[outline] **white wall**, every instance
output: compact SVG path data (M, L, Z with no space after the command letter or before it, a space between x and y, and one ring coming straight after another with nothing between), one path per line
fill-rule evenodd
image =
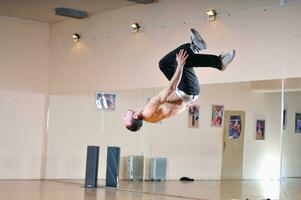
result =
M45 23L41 23L37 22L4 16L0 16L0 23L1 27L0 32L1 35L0 40L1 45L0 48L0 57L1 55L0 64L1 68L0 79L0 83L1 89L16 90L22 90L32 92L37 92L46 93L48 88L48 75L49 53L49 25Z
M281 118L280 113L281 98L279 93L257 93L253 92L250 97L250 103L246 112L246 116L247 120L246 127L247 132L245 140L244 159L244 171L243 175L245 179L269 179L271 178L276 179L279 177L280 149L280 128ZM256 119L264 119L266 124L265 125L265 140L255 140L256 126Z
M20 90L1 90L0 91L0 134L1 138L0 143L0 179L37 179L41 178L42 146L44 127L44 122L45 103L47 98L45 94L39 93L28 92Z
M86 145L97 145L101 146L100 178L105 178L106 150L108 145L121 146L121 156L143 153L145 157L163 156L168 158L168 170L167 175L168 179L177 179L182 176L187 176L199 179L219 179L221 171L223 129L211 127L211 104L223 104L227 110L246 110L246 125L243 166L243 177L247 179L266 178L276 178L279 174L279 156L279 132L280 126L277 125L280 120L280 108L280 98L280 94L271 94L255 93L250 91L248 83L208 85L202 86L201 98L196 102L200 104L200 128L187 128L187 116L186 112L157 124L145 123L141 131L134 133L128 131L122 126L121 118L126 108L138 108L146 103L148 97L157 93L160 89L144 89L109 91L117 94L116 111L103 113L94 111L94 93L80 94L50 95L50 121L48 141L48 147L47 178L83 178L85 170ZM266 141L255 141L255 135L256 119L266 119ZM120 169L126 170L123 164Z
M130 134L127 130L123 128L121 121L121 115L126 108L130 106L134 101L137 106L142 105L143 95L142 90L133 90L129 91L109 91L117 94L116 107L116 112L96 112L94 103L95 93L64 95L51 95L49 101L49 122L48 141L47 178L84 178L85 172L86 152L87 145L96 145L100 146L100 158L99 177L105 178L106 154L106 149L108 145L121 147L121 156L140 153L142 148L142 142L141 134Z
M45 128L45 115L47 99L48 81L49 48L48 44L49 38L49 25L47 24L13 18L0 15L0 99L0 179L5 178L11 179L16 178L41 178L43 173L42 166L42 157Z

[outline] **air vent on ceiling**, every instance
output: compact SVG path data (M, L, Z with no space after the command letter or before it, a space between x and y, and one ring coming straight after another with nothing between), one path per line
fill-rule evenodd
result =
M84 11L80 10L70 9L71 8L57 7L59 8L55 8L54 11L56 15L64 16L73 18L80 19L87 17L88 17L88 13Z
M129 0L127 1L137 2L135 3L149 4L156 2L158 0Z

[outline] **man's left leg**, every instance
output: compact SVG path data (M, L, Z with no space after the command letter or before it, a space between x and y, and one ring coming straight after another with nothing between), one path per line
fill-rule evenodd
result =
M208 67L215 68L219 70L221 70L221 59L220 57L215 55L199 54L195 54L191 49L191 43L187 43L180 46L166 55L159 61L159 65L160 69L164 74L168 80L171 80L175 72L177 65L176 58L176 54L182 49L186 51L189 56L188 57L185 64L184 68L201 67Z

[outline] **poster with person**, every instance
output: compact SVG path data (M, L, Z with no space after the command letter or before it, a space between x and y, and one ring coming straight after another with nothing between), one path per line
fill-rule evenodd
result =
M96 94L96 110L99 111L115 111L115 103L116 95L114 94L107 94L103 92L99 91L97 91Z
M301 113L295 113L295 133L301 133Z
M199 127L199 105L193 105L189 107L188 112L188 127L192 127L197 128Z
M237 115L232 115L231 117L230 115L229 126L229 139L238 139L240 137L241 131L241 116Z
M211 126L216 127L220 127L222 126L223 118L224 106L222 105L212 105L212 113L211 122Z
M265 138L265 120L256 120L256 140L264 140Z

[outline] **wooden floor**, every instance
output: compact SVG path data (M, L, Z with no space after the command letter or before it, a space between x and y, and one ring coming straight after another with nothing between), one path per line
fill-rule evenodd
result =
M120 181L119 190L102 187L103 182L99 183L100 187L96 189L86 189L82 187L83 180L46 180L42 181L38 180L0 180L0 199L3 200L118 200L137 200L135 199L152 200L189 199L203 199L226 200L242 199L257 200L267 198L271 199L292 200L301 200L301 179L286 179L286 181L281 183L274 181L254 181L250 180L236 181L198 181L187 183L177 181L155 182L134 182Z

